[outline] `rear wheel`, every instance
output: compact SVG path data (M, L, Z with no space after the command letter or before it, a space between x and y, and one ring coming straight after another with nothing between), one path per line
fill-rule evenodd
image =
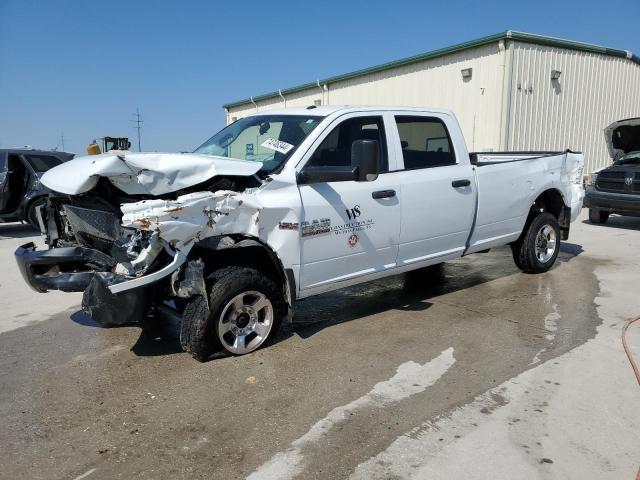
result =
M194 297L185 307L181 329L181 343L184 350L190 352L194 358L203 361L221 347L228 352L238 356L249 353L264 345L275 333L286 311L282 295L273 280L254 269L243 267L228 267L216 271L211 277L212 283L208 302L201 296Z
M560 229L556 218L552 214L544 212L538 215L530 222L526 230L519 240L515 242L511 245L514 260L517 266L526 273L541 273L550 269L555 262L559 252L560 240Z
M609 217L610 213L606 211L590 208L589 211L589 219L591 223L599 224L606 223Z

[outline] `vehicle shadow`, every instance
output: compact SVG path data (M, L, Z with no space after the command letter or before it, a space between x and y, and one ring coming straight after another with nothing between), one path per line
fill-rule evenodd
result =
M159 328L157 332L151 333L141 330L140 335L135 344L131 347L131 351L137 356L148 357L169 355L183 353L179 338L179 328L174 328L174 325L163 322L159 322Z
M591 223L588 219L583 220L582 223L593 227L600 228L612 228L632 230L640 230L640 217L621 216L615 215L611 215L605 224L595 224Z
M92 319L88 314L81 310L73 313L70 318L73 322L86 327L90 327L108 330L123 327L133 327L141 329L135 344L131 348L132 352L139 356L156 356L173 354L183 352L179 340L179 324L169 319L158 317L153 329L142 329L140 323L130 323L122 325L115 325L111 326L101 324Z
M584 252L582 245L572 243L563 241L560 246L559 261L568 261Z
M487 254L478 254L400 275L332 292L307 299L299 304L289 332L282 332L283 337L294 334L303 338L307 338L330 326L387 311L419 311L426 310L432 306L431 299L470 288L505 277L519 274L520 271L513 262L509 247L498 249ZM554 270L584 252L581 245L563 242Z
M14 223L0 223L0 240L4 239L13 238L25 238L34 236L40 233L30 225L25 223L20 223L16 222Z
M471 288L481 284L520 273L512 260L510 248L501 248L486 254L478 254L442 264L304 299L296 303L296 311L292 322L284 325L266 347L279 343L294 335L306 339L329 327L365 317L393 310L418 312L427 310L434 304L429 300L443 295ZM140 356L169 355L182 352L179 339L179 322L167 319L162 321L158 318L158 328L152 333L142 331L131 351ZM584 252L579 244L563 243L555 269ZM216 352L209 360L230 356L223 352ZM91 320L90 326L100 326ZM86 322L78 317L75 321Z

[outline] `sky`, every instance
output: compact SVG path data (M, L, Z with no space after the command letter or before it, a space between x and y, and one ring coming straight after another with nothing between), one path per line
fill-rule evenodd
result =
M107 135L128 136L136 145L134 114L139 107L143 120L141 149L151 151L191 151L225 125L223 104L444 47L510 29L576 40L640 53L639 19L640 0L610 0L606 2L587 0L483 1L325 0L320 2L290 1L129 1L0 0L0 147L29 145L40 148L60 148L63 134L65 150L81 154L92 139Z

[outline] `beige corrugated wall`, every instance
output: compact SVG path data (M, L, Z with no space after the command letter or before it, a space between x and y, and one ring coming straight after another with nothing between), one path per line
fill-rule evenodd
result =
M518 42L514 42L509 45L512 49L512 68L509 117L506 148L510 150L554 150L568 148L585 152L586 173L610 163L602 130L615 120L640 116L640 66L627 59L599 54ZM562 71L559 81L551 81L551 70Z
M499 145L499 127L502 97L503 65L504 53L500 51L498 42L488 45L474 48L444 56L397 67L330 84L324 94L324 104L335 105L367 105L418 106L451 109L457 116L470 150L498 149ZM321 100L322 92L317 87L286 96L286 107L314 105L314 100ZM246 104L239 107L229 108L227 121L256 112L256 107L251 104ZM257 111L284 107L284 102L280 97L259 102ZM461 70L472 67L472 79L463 81Z
M559 150L567 148L585 152L587 173L610 162L602 132L605 126L616 120L640 116L640 66L629 59L508 40L506 53L500 42L474 48L333 83L323 92L316 87L285 96L287 107L306 107L319 100L328 105L401 105L451 109L458 118L470 151L494 150ZM284 107L286 102L277 97L258 102L257 108L250 103L228 109L227 122L255 112ZM471 80L462 80L461 69L472 68ZM551 69L562 71L559 81L551 81Z

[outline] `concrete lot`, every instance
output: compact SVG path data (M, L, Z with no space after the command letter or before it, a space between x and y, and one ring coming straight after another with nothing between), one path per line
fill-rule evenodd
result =
M584 211L553 270L540 276L524 275L516 269L506 248L465 258L429 274L402 276L301 301L293 325L285 327L273 345L245 357L221 357L201 365L180 351L173 326L167 326L164 339L147 339L134 327L103 329L79 312L79 294L32 293L22 282L11 257L14 247L31 239L32 231L17 225L0 225L1 290L0 349L0 477L9 479L212 478L496 479L632 479L640 465L640 391L621 347L620 332L625 319L640 312L640 219L613 217L605 227L586 224ZM640 328L631 329L628 341L640 359Z

